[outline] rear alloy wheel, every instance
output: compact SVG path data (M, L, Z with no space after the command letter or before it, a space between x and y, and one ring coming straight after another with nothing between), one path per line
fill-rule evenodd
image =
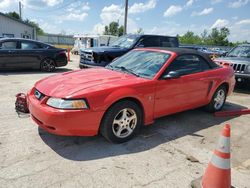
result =
M50 59L51 58L48 58L44 59L41 63L41 70L47 72L51 72L55 71L55 64L54 60Z
M100 130L102 135L107 139L112 142L117 143L121 143L130 140L139 129L142 123L142 114L141 110L136 103L135 103L131 101L121 101L112 106L107 112L104 117Z
M223 107L224 106L227 94L227 88L226 90L225 86L220 86L216 91L213 96L211 102L207 105L207 109L209 112L213 112L220 111Z

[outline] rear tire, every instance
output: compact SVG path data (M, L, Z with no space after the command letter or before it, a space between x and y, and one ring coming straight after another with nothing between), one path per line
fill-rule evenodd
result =
M46 59L42 60L41 65L41 71L48 72L54 72L55 70L55 61L54 60L49 58L44 58Z
M111 142L116 143L122 143L127 141L131 139L139 130L143 122L143 116L141 108L135 103L131 101L122 101L113 105L105 114L101 124L100 131L103 136L108 140Z
M206 110L209 112L213 112L220 111L223 107L225 103L227 95L227 90L225 86L220 86L215 92L210 102L206 107Z

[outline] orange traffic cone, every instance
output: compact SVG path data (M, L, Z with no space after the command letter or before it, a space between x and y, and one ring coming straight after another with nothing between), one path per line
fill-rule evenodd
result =
M191 184L192 187L196 188L200 187L205 188L231 188L231 177L230 156L230 125L226 124L223 129L220 137L218 146L214 152L211 160L206 170L204 175L201 180L201 184L194 181Z

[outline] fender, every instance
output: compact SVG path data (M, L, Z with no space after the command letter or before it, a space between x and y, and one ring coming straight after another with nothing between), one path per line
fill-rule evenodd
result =
M134 88L129 88L125 87L127 88L121 88L114 91L107 95L103 101L103 105L99 106L98 110L105 111L105 112L115 103L120 100L127 98L132 98L140 102L141 105L143 109L142 109L144 113L144 122L145 124L149 124L153 122L153 105L154 103L152 99L149 100L149 96L152 94L146 94L140 93Z

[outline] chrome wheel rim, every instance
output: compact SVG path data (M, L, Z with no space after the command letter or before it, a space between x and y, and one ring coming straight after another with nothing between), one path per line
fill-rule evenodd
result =
M214 107L217 111L218 110L223 106L225 99L225 91L222 89L220 89L217 93L215 99L214 97L215 104L214 102Z
M126 108L118 112L113 121L112 128L112 130L115 136L119 138L123 138L127 137L132 134L136 126L137 122L137 116L134 110L130 108Z
M55 67L54 64L53 60L49 59L45 59L47 60L44 60L42 65L42 69L49 72L53 70L54 70Z

